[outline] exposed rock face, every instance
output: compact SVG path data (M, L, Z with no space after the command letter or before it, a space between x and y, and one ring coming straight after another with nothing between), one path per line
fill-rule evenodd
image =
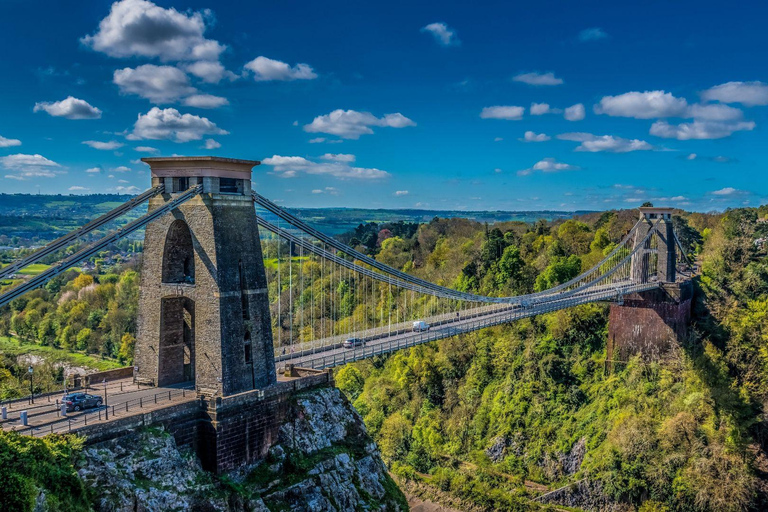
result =
M79 473L93 493L93 509L102 512L143 512L185 510L210 511L310 511L407 510L406 500L387 473L376 446L368 436L362 420L338 390L325 388L296 396L292 419L281 427L278 443L272 447L266 460L220 478L204 471L195 455L178 449L171 435L159 429L147 429L125 437L87 448Z

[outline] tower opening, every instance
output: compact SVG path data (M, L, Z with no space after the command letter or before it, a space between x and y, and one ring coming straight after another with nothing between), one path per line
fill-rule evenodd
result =
M194 366L195 362L194 337L195 333L194 322L194 303L191 299L183 297L162 298L161 305L161 316L158 375L157 386L162 386L193 381L195 371Z
M181 283L194 284L195 279L194 268L194 252L191 233L185 221L176 219L170 226L166 239L163 258L162 283Z

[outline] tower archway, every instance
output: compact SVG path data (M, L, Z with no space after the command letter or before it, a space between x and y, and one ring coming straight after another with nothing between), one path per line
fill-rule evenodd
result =
M194 250L191 233L187 223L182 220L178 219L171 224L166 237L163 256L162 273L162 283L182 283L193 284L195 280L195 275Z

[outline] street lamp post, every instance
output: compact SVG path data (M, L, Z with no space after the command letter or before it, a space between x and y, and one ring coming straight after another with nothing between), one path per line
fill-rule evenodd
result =
M28 368L28 372L30 380L30 400L31 404L34 404L34 398L33 377L33 367L30 365Z

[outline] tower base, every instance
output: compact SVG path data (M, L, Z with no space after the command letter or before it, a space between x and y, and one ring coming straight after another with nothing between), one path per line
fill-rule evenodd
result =
M664 283L661 288L626 296L622 304L614 304L610 306L607 352L607 365L609 369L617 362L625 362L638 353L646 360L656 360L687 337L691 315L691 306L693 295L693 285L690 280L678 283Z

